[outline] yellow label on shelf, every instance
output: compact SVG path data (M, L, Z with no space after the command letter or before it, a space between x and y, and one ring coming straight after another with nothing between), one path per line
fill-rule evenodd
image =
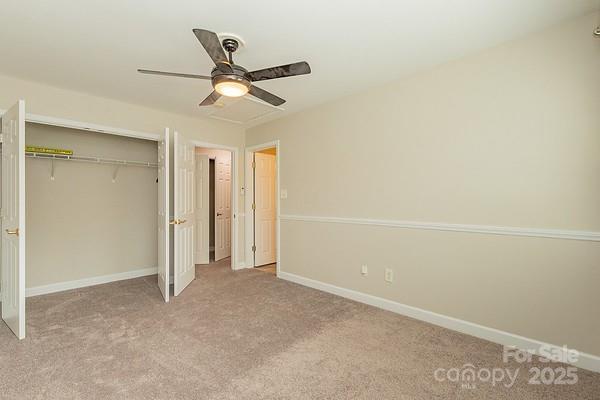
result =
M45 147L33 146L26 146L25 150L26 152L30 152L48 154L70 155L74 155L72 150L58 149L49 148Z

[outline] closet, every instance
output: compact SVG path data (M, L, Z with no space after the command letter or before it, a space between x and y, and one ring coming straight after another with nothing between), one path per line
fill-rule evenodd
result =
M18 338L25 338L25 297L147 275L158 274L158 287L167 302L169 293L169 130L162 134L146 134L112 128L98 127L88 124L37 116L25 116L25 101L20 101L2 115L2 173L1 188L2 210L1 273L2 317Z

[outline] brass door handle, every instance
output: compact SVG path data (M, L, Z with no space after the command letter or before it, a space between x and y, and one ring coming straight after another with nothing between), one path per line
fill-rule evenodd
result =
M7 229L6 228L6 233L9 235L14 235L19 236L19 228L17 228L13 230Z
M188 221L186 220L175 219L175 220L170 221L169 224L172 225L176 225L183 224Z

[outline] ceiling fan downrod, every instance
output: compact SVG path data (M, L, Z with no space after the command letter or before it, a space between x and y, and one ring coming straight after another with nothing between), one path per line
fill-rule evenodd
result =
M234 64L232 56L233 53L238 49L239 45L238 41L234 39L230 38L225 38L222 42L223 47L228 54L229 64Z

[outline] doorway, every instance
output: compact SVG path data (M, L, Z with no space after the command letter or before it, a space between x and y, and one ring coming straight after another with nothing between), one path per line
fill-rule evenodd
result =
M246 235L247 239L247 253L246 258L250 262L247 266L262 271L275 274L279 272L279 193L279 142L273 142L251 147L246 149L247 170L246 175L246 202L248 211Z
M223 263L231 264L232 246L232 200L233 184L232 180L233 162L233 153L228 150L203 147L196 147L195 152L196 161L195 234L196 239L194 257L195 264L206 265L206 264Z

